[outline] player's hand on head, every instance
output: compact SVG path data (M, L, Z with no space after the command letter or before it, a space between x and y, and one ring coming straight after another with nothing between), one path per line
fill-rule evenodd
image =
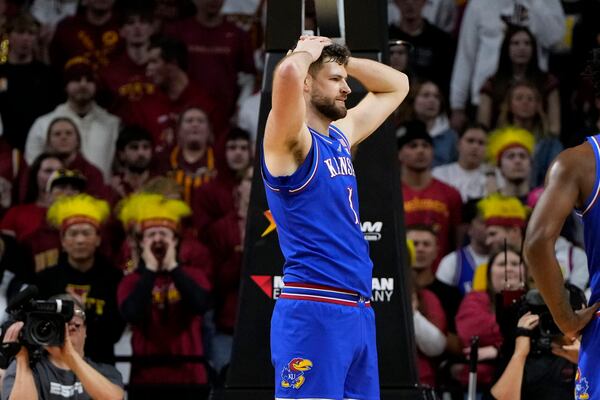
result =
M320 56L322 52L323 48L333 43L330 38L325 37L321 36L301 36L293 52L298 52L302 51L307 52L312 55L313 61L316 61Z

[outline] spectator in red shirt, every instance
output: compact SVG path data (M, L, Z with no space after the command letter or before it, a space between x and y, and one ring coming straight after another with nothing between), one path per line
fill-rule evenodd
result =
M113 201L114 203L136 191L140 190L147 181L156 174L152 167L154 156L152 141L152 137L148 131L138 126L126 126L121 131L116 143L118 172L114 174L111 180L111 184L113 191Z
M461 245L461 241L459 227L461 220L462 201L460 195L456 189L434 178L431 173L433 156L433 140L427 132L424 124L419 121L412 121L405 124L398 132L404 133L398 140L398 155L401 167L402 190L406 225L424 224L432 226L437 234L439 251L435 264L434 273L441 258Z
M478 384L489 387L493 382L498 354L504 340L502 333L504 328L498 324L496 312L497 308L498 294L505 290L521 290L525 288L526 270L519 252L516 248L510 247L491 254L488 264L490 267L487 272L487 291L471 291L464 297L456 316L456 324L458 335L462 343L466 355L468 352L472 336L479 336L478 364L477 368ZM458 379L466 386L468 379L468 368L463 364Z
M107 189L104 183L102 172L96 167L84 158L80 151L81 136L77 127L73 121L67 117L58 117L49 123L46 144L46 151L57 154L62 160L65 167L69 169L79 171L85 178L87 182L88 193L96 197L104 198L107 197Z
M410 258L410 266L412 274L411 294L416 345L417 349L417 364L419 375L419 382L435 388L435 372L439 363L438 357L443 353L447 342L446 338L447 320L445 312L436 293L430 288L434 280L431 268L436 256L437 240L434 232L427 226L413 226L407 228L406 235Z
M225 151L226 168L220 168L215 179L199 187L193 195L194 200L192 204L194 225L202 237L206 226L234 210L234 191L247 174L248 167L252 165L253 146L248 132L237 127L231 129L226 139Z
M50 57L52 65L59 69L63 68L68 61L76 57L84 57L90 60L96 67L108 65L110 55L120 47L119 27L113 12L113 6L114 0L87 0L82 3L84 6L83 11L73 16L68 17L59 22L50 45Z
M137 103L130 103L126 118L127 123L140 125L152 133L156 150L170 149L176 140L174 132L178 117L183 110L192 107L198 107L204 110L210 116L212 126L223 126L224 119L212 100L190 79L187 73L187 50L182 42L168 38L157 38L150 46L146 71L148 77L158 90L151 96L146 97Z
M24 196L24 204L19 204L10 208L0 223L0 231L14 237L18 240L39 228L45 218L46 210L50 203L50 195L46 190L46 186L49 178L53 172L65 167L58 155L47 153L42 153L35 160L29 169L26 181L26 190Z
M198 399L207 394L201 385L207 384L206 370L202 364L190 362L176 357L201 357L204 353L202 338L202 315L209 307L209 283L199 260L189 263L182 263L177 254L177 248L180 242L179 229L179 219L192 211L180 200L167 199L162 196L153 194L135 194L126 200L118 216L125 226L135 226L137 247L140 258L137 269L122 280L117 293L119 307L123 316L132 326L132 348L134 357L146 357L145 361L132 362L130 399L166 398L183 399Z
M183 199L189 204L196 202L192 197L196 189L212 180L216 174L214 150L210 143L213 137L207 114L201 108L193 107L181 112L177 128L177 144L172 150L163 152L157 156L159 163L159 172L168 174L178 182L183 188Z
M221 12L224 0L194 0L197 11L195 16L166 26L164 32L167 36L171 36L183 41L187 46L190 60L188 69L191 79L195 80L206 94L216 100L218 109L223 110L228 120L236 111L236 104L240 92L244 92L242 98L250 95L253 90L255 68L253 58L253 52L249 34L225 18Z
M122 16L122 22L120 30L120 35L124 42L124 49L112 57L108 66L103 67L99 71L101 97L110 111L122 118L126 118L127 103L140 101L145 96L153 94L156 89L154 85L146 75L146 65L148 61L148 56L151 36L154 32L155 22L152 9L147 7L130 8L126 10Z

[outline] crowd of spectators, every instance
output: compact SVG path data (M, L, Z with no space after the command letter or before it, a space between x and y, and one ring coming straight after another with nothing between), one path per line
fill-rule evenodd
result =
M210 379L228 364L236 315L243 245L257 127L242 130L239 115L255 115L256 104L248 108L241 105L256 94L261 72L254 64L260 57L260 1L241 11L241 4L219 0L171 1L131 1L123 0L41 1L1 0L0 5L0 117L3 124L0 139L0 262L3 270L1 301L7 302L27 284L37 285L40 299L67 293L77 300L86 316L86 345L76 351L101 372L119 356L131 354L130 372L122 367L130 398L155 398L169 395L179 398L201 398L208 393ZM39 381L34 368L35 383L40 396L53 384L69 390L97 393L77 371L67 387L64 380ZM16 381L20 390L27 387L29 373L18 375ZM7 340L14 340L20 326L13 327ZM131 210L144 210L145 215L133 215Z
M528 218L543 189L545 175L557 154L566 147L577 145L599 131L598 107L600 94L590 78L591 50L599 46L598 31L583 14L597 9L598 2L574 2L523 0L486 1L390 0L389 9L390 62L393 67L406 72L412 82L408 99L394 112L407 237L413 253L412 266L414 323L420 381L455 398L462 398L468 383L468 358L472 337L479 337L478 394L484 398L525 398L532 388L545 388L544 398L572 398L577 359L571 350L577 345L556 334L544 349L530 332L548 329L548 315L525 314L526 292L535 288L520 257ZM554 248L566 284L583 294L590 288L580 220L573 212ZM523 385L509 385L508 380L517 378ZM577 65L565 61L576 54Z
M0 262L3 272L1 300L12 297L24 284L37 283L45 297L67 292L81 301L88 327L85 355L98 362L114 363L113 344L131 334L133 362L131 371L132 395L144 398L158 377L171 386L208 384L207 366L218 371L227 365L232 343L257 126L263 63L261 42L265 1L205 0L51 0L0 0ZM488 390L502 372L512 351L511 338L497 322L498 295L532 285L519 258L528 212L538 199L550 161L565 147L576 145L600 129L600 101L586 74L587 53L598 45L598 25L592 16L598 2L545 0L389 0L390 65L406 73L412 82L409 96L394 114L407 236L415 245L413 305L421 381L441 391L467 384L463 356L472 335L480 336L481 381ZM102 222L71 231L52 220L50 211L60 198L85 194L106 202L112 211ZM574 215L555 248L566 281L585 291L589 282L580 224ZM165 210L178 201L190 208L170 216L175 225L133 225L119 217L140 192L148 205L159 196ZM166 253L158 257L150 249L158 238L168 244Z

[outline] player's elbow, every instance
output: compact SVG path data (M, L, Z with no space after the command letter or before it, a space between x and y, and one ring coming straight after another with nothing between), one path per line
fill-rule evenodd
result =
M280 80L283 82L296 82L298 81L303 82L305 78L305 74L300 67L290 60L283 60L277 67L274 73L275 80Z
M407 95L409 91L409 85L410 87L408 76L405 74L399 71L397 71L398 75L396 87L396 91L398 95L400 101L402 101Z

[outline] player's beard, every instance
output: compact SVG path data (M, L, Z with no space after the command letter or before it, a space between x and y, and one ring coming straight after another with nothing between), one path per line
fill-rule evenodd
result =
M331 121L335 121L345 117L347 113L347 110L345 106L340 106L336 105L336 99L329 99L323 96L319 95L313 95L311 101L314 107L323 115Z

